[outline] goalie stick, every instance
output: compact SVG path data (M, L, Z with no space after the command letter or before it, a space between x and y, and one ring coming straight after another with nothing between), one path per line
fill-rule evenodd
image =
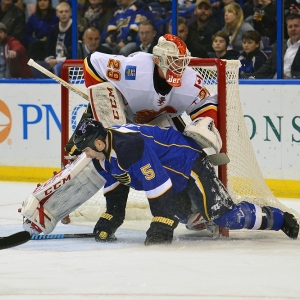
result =
M53 79L65 87L74 92L86 100L89 101L89 99L88 95L84 93L80 90L76 88L72 85L65 81L48 70L37 63L32 59L28 59L30 60L27 62L28 65L33 67L49 77Z
M22 232L18 232L9 236L4 237L0 237L0 250L9 248L17 246L22 244L25 243L31 239L30 233L26 231L20 231Z

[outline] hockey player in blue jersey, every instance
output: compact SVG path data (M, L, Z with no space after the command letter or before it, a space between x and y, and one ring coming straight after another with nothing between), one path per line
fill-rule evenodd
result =
M179 222L185 223L192 211L193 206L208 221L212 221L218 225L228 229L281 230L292 239L298 238L299 226L295 217L291 214L269 206L262 207L245 201L235 204L223 185L217 177L213 166L205 153L195 141L170 127L162 128L155 126L145 125L139 126L134 124L118 125L105 129L100 122L92 119L83 119L74 134L74 142L79 151L84 151L87 157L93 158L94 165L98 171L106 180L104 191L106 197L107 209L102 215L95 226L96 241L112 241L116 239L114 234L118 227L123 223L127 198L130 187L139 190L144 190L147 197L153 218L147 233L145 245L160 244L171 244L173 237L173 232Z

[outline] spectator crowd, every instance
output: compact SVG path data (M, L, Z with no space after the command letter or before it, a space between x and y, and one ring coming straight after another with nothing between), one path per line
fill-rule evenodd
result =
M177 35L185 42L193 57L206 58L215 58L240 60L241 65L239 74L241 78L276 78L276 36L277 16L275 0L178 0L178 7L180 14L177 24ZM67 59L72 58L72 14L71 1L55 0L0 0L0 78L46 78L43 74L26 64L30 58L60 77L62 63ZM77 2L77 25L78 33L77 58L82 59L94 51L127 56L136 51L142 51L150 53L157 42L158 37L166 33L172 33L171 8L172 0L82 0ZM283 57L284 78L300 78L300 0L283 0L284 10L284 26Z

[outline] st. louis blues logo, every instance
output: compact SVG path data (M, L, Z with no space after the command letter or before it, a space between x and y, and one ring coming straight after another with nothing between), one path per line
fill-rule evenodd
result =
M79 129L82 133L86 133L87 126L91 126L96 127L94 126L96 125L91 122L87 122L89 123L85 123L81 125Z
M86 133L86 124L82 124L80 128L79 129L82 133Z

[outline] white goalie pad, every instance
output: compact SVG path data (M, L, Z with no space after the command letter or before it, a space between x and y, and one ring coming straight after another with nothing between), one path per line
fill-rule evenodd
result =
M22 205L21 214L32 222L33 224L32 228L37 227L35 232L42 232L45 234L52 232L57 223L98 192L104 185L106 181L96 170L91 159L86 157L86 153L82 153L73 163L66 165L65 169L59 172L46 182L38 186L27 198ZM25 222L23 226L25 230L29 231L30 226Z
M90 86L88 89L88 93L94 117L96 119L102 123L104 127L108 127L114 125L121 125L127 123L126 118L126 110L122 95L114 86L114 85L108 82L105 82Z
M205 118L200 118L195 120L190 123L192 124L187 125L183 133L183 134L192 138L204 149L205 148L214 148L214 149L216 153L220 153L220 151L222 147L222 141L219 132L215 126L214 123L213 119L209 117L203 117Z

